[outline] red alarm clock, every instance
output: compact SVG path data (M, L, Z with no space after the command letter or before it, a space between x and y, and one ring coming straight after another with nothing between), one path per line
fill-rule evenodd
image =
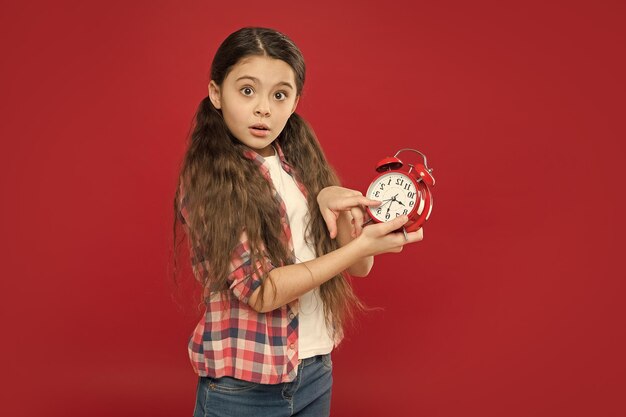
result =
M376 170L379 174L372 181L366 193L367 198L374 200L382 201L382 204L376 207L365 207L372 221L380 223L385 222L402 215L406 215L410 218L403 228L404 233L418 230L430 216L432 210L433 200L430 187L434 186L435 181L432 175L432 169L427 166L426 156L420 152L414 149L405 148L400 150L392 157L388 157L380 161L376 166ZM408 170L403 168L405 164L396 156L405 151L415 152L422 157L424 163L408 164Z

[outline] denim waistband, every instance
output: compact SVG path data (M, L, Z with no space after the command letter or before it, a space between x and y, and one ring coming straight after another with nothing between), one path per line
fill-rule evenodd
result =
M306 358L298 361L298 363L301 367L305 367L317 361L322 361L325 357L329 357L330 353L326 354L318 355L312 357Z

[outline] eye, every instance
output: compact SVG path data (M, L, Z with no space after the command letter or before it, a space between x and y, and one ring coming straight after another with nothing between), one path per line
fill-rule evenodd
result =
M242 94L246 96L250 96L253 94L254 90L250 87L244 87L240 89L240 92L242 92Z
M287 94L286 93L281 91L282 92L278 92L274 94L276 95L274 96L276 99L281 101L286 99L287 98Z

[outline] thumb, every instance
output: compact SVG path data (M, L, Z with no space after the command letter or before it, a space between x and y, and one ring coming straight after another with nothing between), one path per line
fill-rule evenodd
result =
M408 220L408 216L404 215L395 218L385 223L381 223L381 228L383 233L386 234L390 233L402 227Z

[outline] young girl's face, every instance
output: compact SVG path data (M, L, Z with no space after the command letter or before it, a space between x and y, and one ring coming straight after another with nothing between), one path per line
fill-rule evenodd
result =
M212 80L209 85L209 96L214 106L222 111L223 118L230 131L237 139L263 156L270 156L274 154L271 144L278 136L283 129L290 115L295 111L299 98L296 94L295 72L285 61L257 55L243 58L233 67L220 87Z

